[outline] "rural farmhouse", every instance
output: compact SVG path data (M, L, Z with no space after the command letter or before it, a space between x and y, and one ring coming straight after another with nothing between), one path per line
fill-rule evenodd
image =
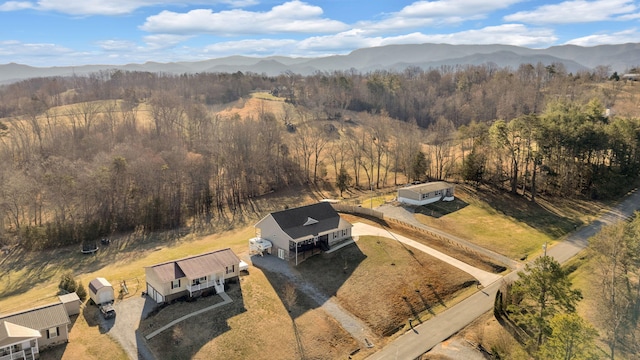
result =
M145 267L147 294L157 303L169 302L182 296L196 297L201 295L203 291L215 289L216 293L224 292L224 286L226 279L238 278L240 269L240 260L230 248L224 249Z
M328 201L271 213L255 224L256 238L266 239L272 243L272 251L281 259L295 262L296 265L307 257L321 251L327 251L335 244L351 237L352 224L341 218Z
M69 327L70 321L64 302L60 302L6 315L0 315L0 359L32 359L39 358L39 350L62 343L68 342Z
M441 181L438 182L432 182L403 187L398 190L397 200L402 203L419 206L429 204L438 201L454 201L454 185Z

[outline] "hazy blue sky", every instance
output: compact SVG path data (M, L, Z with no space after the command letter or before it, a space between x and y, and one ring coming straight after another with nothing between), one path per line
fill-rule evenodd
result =
M567 44L588 46L634 42L640 42L640 1L610 0L541 1L533 0L444 0L422 1L386 0L313 0L305 1L247 0L28 0L0 1L0 64L13 62L36 66L61 66L91 64L115 64L182 61L194 61L231 55L264 56L278 55L306 57L348 53L356 48L409 43L492 44L507 44L538 48Z

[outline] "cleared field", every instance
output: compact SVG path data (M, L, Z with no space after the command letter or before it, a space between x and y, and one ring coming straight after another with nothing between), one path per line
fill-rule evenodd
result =
M543 243L551 244L560 239L570 231L594 218L604 206L592 202L588 203L579 201L565 202L559 200L551 204L543 199L533 203L521 197L487 190L476 190L469 187L456 186L456 200L449 203L440 202L417 208L415 217L422 223L471 241L479 245L517 260L541 253Z

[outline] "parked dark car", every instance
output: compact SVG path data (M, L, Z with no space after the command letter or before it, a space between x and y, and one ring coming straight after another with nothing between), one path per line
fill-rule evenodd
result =
M113 308L112 304L108 303L100 305L100 309L102 314L105 319L110 319L115 317L116 315L115 309Z

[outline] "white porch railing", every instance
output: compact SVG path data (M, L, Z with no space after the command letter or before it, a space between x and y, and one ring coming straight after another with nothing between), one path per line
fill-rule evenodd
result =
M187 290L191 293L195 292L196 291L203 290L211 287L215 287L217 292L224 292L224 286L222 280L217 280L219 281L209 281L203 282L199 284L193 285L187 285Z
M19 360L30 359L34 359L34 354L38 352L36 351L32 351L32 349L28 349L25 353L25 350L18 351L8 355L0 356L0 360Z
M187 285L187 289L188 289L190 293L192 293L196 291L203 290L214 286L215 284L215 282L211 281L207 281L202 283L194 285Z

